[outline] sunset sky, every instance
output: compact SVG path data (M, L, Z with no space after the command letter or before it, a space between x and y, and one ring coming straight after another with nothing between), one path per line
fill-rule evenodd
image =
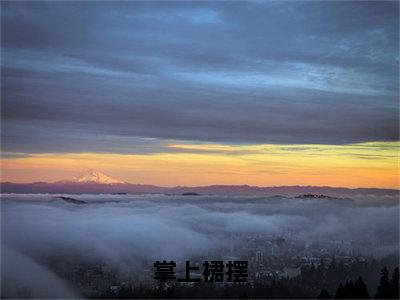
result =
M65 180L92 168L124 181L169 186L181 185L244 184L264 186L285 185L315 185L399 188L399 33L398 2L101 2L6 2L2 1L1 101L2 181L24 182Z

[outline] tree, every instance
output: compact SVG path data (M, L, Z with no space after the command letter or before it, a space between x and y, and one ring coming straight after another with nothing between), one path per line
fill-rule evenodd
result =
M399 299L399 269L400 268L396 267L393 273L391 285L392 289L392 298L395 299Z
M378 287L378 291L376 295L375 296L376 299L391 299L391 286L389 280L389 272L386 266L381 270L381 274L380 283Z
M343 283L340 283L336 291L335 298L336 299L346 299L345 294L344 288L342 284Z
M329 293L326 289L322 289L320 293L317 298L318 299L331 299L331 297Z
M353 281L351 279L350 281L346 281L346 283L344 287L344 294L345 298L349 299L353 299L356 298L355 290Z
M354 285L354 293L355 299L369 299L370 297L366 286L361 276L360 276Z
M118 294L118 298L121 299L128 299L132 298L133 294L133 292L132 288L125 285L122 285L119 290Z
M360 276L356 282L351 281L346 281L344 287L341 282L336 292L335 298L338 299L369 299L369 294L367 290L367 288L363 280Z

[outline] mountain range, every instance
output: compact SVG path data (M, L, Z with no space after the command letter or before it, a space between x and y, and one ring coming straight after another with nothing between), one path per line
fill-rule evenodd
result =
M1 182L1 193L52 193L75 194L101 194L116 193L139 194L169 194L174 195L189 194L224 195L238 195L271 196L275 195L292 196L296 196L306 194L323 195L327 195L335 197L350 197L367 195L370 196L399 196L399 190L393 189L363 188L357 188L353 189L341 187L315 186L285 186L263 187L244 185L217 185L190 187L181 186L171 187L163 187L152 185L133 184L122 181L93 170L89 171L68 181L60 181L51 183L47 182L21 183Z

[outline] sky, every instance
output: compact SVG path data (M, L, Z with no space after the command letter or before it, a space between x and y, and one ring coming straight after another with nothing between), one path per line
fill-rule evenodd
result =
M13 2L1 1L1 96L2 181L22 182L63 180L78 175L88 169L95 169L124 181L168 186L221 184L282 185L326 185L333 186L398 188L399 118L399 25L399 2L282 2L88 2Z

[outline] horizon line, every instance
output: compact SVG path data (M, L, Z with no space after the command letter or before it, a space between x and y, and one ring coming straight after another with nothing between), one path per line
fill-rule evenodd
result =
M367 187L363 186L355 187L337 186L323 185L278 185L264 186L244 184L222 184L198 185L188 186L190 185L180 185L164 186L155 184L126 182L122 183L109 183L87 182L76 182L65 180L58 180L60 181L48 182L44 181L24 182L0 181L0 185L7 184L20 184L18 185L27 184L36 184L40 183L47 184L70 184L83 186L84 185L105 185L103 186L112 185L123 185L127 184L130 185L153 186L153 187L170 189L175 188L203 188L220 186L221 187L239 187L262 188L292 188L296 187L301 188L319 188L348 189L352 190L361 189L392 190L400 191L400 187L373 187L369 186Z

